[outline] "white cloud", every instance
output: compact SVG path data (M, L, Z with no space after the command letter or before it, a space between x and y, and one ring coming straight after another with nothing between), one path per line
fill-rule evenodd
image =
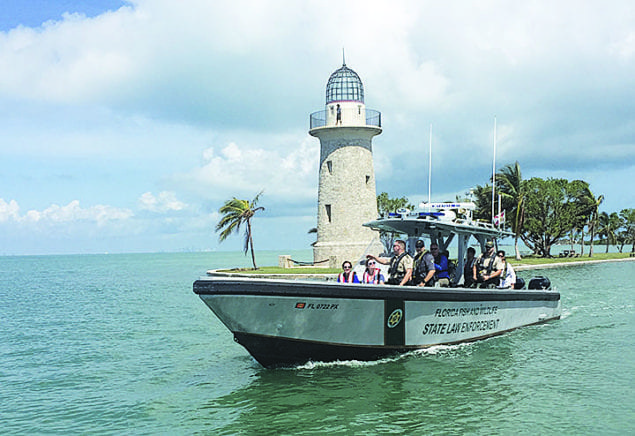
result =
M610 53L615 55L619 57L622 61L627 61L631 59L635 53L635 31L629 31L626 35L614 42L610 44L609 49Z
M245 196L250 198L263 189L268 198L297 203L312 201L316 195L317 170L319 154L319 147L314 138L307 138L294 149L289 152L239 145L232 142L219 149L212 146L203 152L203 165L187 174L177 176L179 181L206 198L217 200L224 200L233 196Z
M71 14L37 28L19 27L0 35L0 158L5 168L0 177L3 197L16 200L0 200L0 223L27 226L110 226L123 234L174 234L185 229L202 229L214 220L205 214L233 195L250 198L264 188L263 204L290 220L314 215L320 142L306 134L308 113L323 109L325 80L340 65L342 46L346 49L346 62L364 81L367 107L381 111L384 132L373 141L378 190L395 195L419 195L427 190L428 125L434 124L433 192L454 193L487 181L491 170L493 116L498 116L498 161L502 165L518 160L526 177L558 171L577 175L599 166L603 169L592 176L607 198L624 198L626 187L616 176L627 174L635 155L635 125L632 121L635 67L635 3L627 1L542 1L517 3L495 0L444 3L433 1L281 1L133 0L124 8L91 18Z
M149 192L147 192L141 195L138 201L139 207L142 210L159 213L163 213L171 211L180 211L187 207L187 204L177 200L175 192L170 191L162 191L156 196Z
M9 221L17 221L19 218L19 208L18 204L15 200L11 200L7 203L4 199L0 198L0 224Z
M19 214L19 205L14 199L7 203L4 199L0 198L0 222L13 222L27 224L41 223L50 225L65 224L84 221L89 222L93 222L102 227L111 221L126 220L134 216L131 210L118 208L105 205L97 205L86 208L81 208L79 200L74 200L64 206L53 204L42 211L32 210L27 211L23 216Z

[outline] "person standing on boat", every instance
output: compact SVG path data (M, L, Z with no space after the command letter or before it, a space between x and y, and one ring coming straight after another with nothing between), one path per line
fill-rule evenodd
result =
M463 275L464 279L464 287L468 288L472 287L475 282L473 278L473 270L476 260L475 254L476 250L472 247L468 247L467 252L467 256L465 260L464 267Z
M338 275L337 281L341 283L360 283L360 282L356 274L352 269L352 264L348 261L344 261L342 265L343 272Z
M363 274L362 279L362 283L369 284L385 284L385 277L381 272L380 268L376 266L376 261L372 259L366 259L366 268Z
M412 277L413 263L413 259L406 251L406 243L402 240L396 240L393 245L393 256L390 258L378 258L373 255L367 255L367 259L373 259L382 264L388 264L390 265L388 273L389 277L386 283L389 284L398 285L402 286L410 283Z
M415 247L417 252L413 260L413 284L416 286L434 286L434 281L435 271L434 258L431 253L425 251L425 242L422 240L417 240Z
M504 265L502 261L497 255L492 241L487 241L485 245L485 251L477 259L473 268L473 280L477 283L480 288L497 287L499 284L501 274L502 274Z
M505 252L504 250L499 250L496 255L503 261L504 265L501 276L499 288L505 289L508 288L513 288L516 283L516 275L510 263L506 261Z
M445 287L449 287L450 283L450 278L448 270L448 258L445 254L440 252L437 244L431 244L431 252L434 258L434 266L436 271L435 276L435 281L438 286Z

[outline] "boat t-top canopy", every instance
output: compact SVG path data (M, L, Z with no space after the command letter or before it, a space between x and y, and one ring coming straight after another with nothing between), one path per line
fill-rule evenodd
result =
M466 218L456 218L456 214L452 209L469 210L464 203L441 203L428 206L428 210L413 212L403 209L384 217L366 223L363 225L374 230L379 231L407 235L407 244L410 252L414 251L415 241L426 235L432 243L436 243L441 251L445 251L456 235L458 242L458 260L457 271L462 274L467 247L471 235L479 242L482 251L484 251L486 242L513 235L513 233L504 230L491 224L473 220L469 212ZM457 282L460 277L456 277Z

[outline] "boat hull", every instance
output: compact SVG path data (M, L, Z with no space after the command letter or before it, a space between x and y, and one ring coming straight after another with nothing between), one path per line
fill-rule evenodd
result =
M436 345L461 343L490 337L520 327L560 318L560 293L550 290L484 290L457 288L424 288L334 283L330 282L221 277L211 276L194 282L194 291L234 335L235 340L246 348L253 357L265 367L291 366L312 361L359 360L366 361Z

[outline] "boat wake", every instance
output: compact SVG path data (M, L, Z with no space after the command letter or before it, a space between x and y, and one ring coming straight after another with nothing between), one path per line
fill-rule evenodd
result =
M437 345L392 356L372 361L363 361L353 360L325 362L317 361L310 361L302 365L280 369L284 370L312 370L338 367L363 368L372 367L395 362L401 361L408 358L442 354L459 350L468 347L472 347L472 342L449 345Z

